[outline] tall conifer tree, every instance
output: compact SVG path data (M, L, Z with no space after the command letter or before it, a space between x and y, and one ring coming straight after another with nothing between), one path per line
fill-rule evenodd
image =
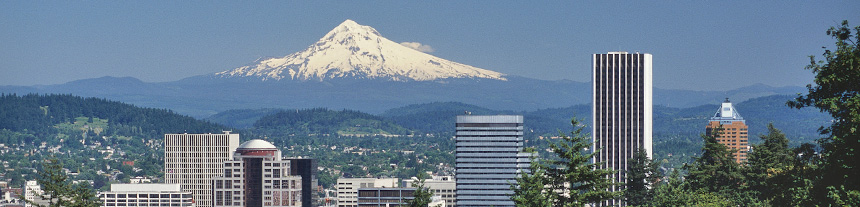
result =
M660 164L654 162L648 158L644 148L640 147L641 150L637 150L633 158L628 160L628 164L627 181L624 193L624 198L627 205L634 206L641 206L647 203L654 195L653 189L661 176L658 170Z
M782 132L774 127L772 123L768 125L768 134L759 136L764 142L754 146L750 153L746 169L746 178L751 190L755 191L759 193L759 199L773 201L776 196L782 194L789 188L792 181L792 176L788 174L791 163L793 159L792 153L788 146L788 140Z
M583 126L574 118L571 122L574 129L569 136L562 134L559 142L550 144L550 150L555 154L554 158L540 162L532 162L532 167L538 176L528 175L524 178L517 179L521 182L531 181L544 183L543 188L531 184L523 183L517 183L526 187L519 191L515 191L514 199L522 201L540 199L548 200L548 203L529 203L536 205L546 204L556 207L581 207L590 204L595 204L621 197L621 192L610 191L611 187L618 185L618 183L612 182L609 177L614 171L597 167L601 164L591 162L594 152L589 153L590 143L586 140L591 139L587 134L583 134Z

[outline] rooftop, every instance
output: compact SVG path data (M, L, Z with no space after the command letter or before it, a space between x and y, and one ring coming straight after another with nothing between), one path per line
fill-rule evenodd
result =
M278 149L274 145L266 141L258 139L252 139L254 140L247 141L241 144L237 149Z

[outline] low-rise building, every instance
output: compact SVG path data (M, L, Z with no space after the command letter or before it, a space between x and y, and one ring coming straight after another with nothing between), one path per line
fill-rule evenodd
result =
M397 187L398 179L396 178L341 178L337 180L337 207L358 207L358 190L361 188L390 188Z
M181 190L180 184L111 184L111 191L99 193L98 197L101 201L103 207L128 206L176 206L191 207L195 206L191 192Z
M358 188L358 201L357 203L358 207L381 207L402 206L406 206L410 201L414 199L414 193L417 188Z
M454 176L432 176L432 178L424 180L424 186L430 189L434 196L438 196L440 199L444 200L444 207L452 207L456 206L456 181ZM417 182L419 180L414 177L412 179L406 180L404 186L413 187L413 183Z

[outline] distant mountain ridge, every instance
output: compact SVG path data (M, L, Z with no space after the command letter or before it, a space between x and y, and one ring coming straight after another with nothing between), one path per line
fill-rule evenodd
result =
M149 83L130 77L105 77L73 81L65 84L30 86L0 86L0 93L10 93L73 94L79 96L105 98L145 107L170 109L182 114L202 118L231 109L276 108L308 108L323 107L335 109L349 109L378 114L390 109L407 105L437 102L457 102L495 109L517 111L567 107L578 104L587 104L591 102L591 84L567 80L541 80L506 75L507 81L491 79L442 79L435 81L399 81L377 80L333 79L321 81L261 81L252 77L222 79L210 75L193 77L171 82ZM683 108L722 102L727 97L736 102L771 95L792 95L807 91L803 86L774 87L759 84L727 91L696 91L654 88L654 105Z
M396 81L431 81L450 78L476 78L502 80L506 80L501 73L454 62L440 58L418 51L382 37L378 31L369 26L360 25L352 20L346 20L329 32L325 36L305 50L282 57L276 58L261 58L253 64L226 71L215 73L216 77L224 78L241 77L254 77L264 81L269 80L279 80L322 81L328 79L346 78L363 79L372 79Z

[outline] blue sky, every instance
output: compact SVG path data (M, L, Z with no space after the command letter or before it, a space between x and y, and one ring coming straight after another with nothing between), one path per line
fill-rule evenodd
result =
M832 47L834 41L825 34L826 29L847 19L852 26L860 25L860 1L720 1L698 2L674 1L646 2L636 1L542 2L456 1L405 2L401 1L285 1L0 1L0 85L56 84L80 79L107 76L131 76L150 82L174 81L191 76L218 72L248 64L260 57L282 56L305 49L347 18L374 27L384 36L396 42L417 42L433 47L432 55L458 62L508 74L548 80L566 79L584 82L590 81L591 54L612 51L637 51L654 54L654 86L659 88L703 90L726 90L759 83L775 86L811 84L812 73L802 68L809 63L808 55L821 55L823 46Z

